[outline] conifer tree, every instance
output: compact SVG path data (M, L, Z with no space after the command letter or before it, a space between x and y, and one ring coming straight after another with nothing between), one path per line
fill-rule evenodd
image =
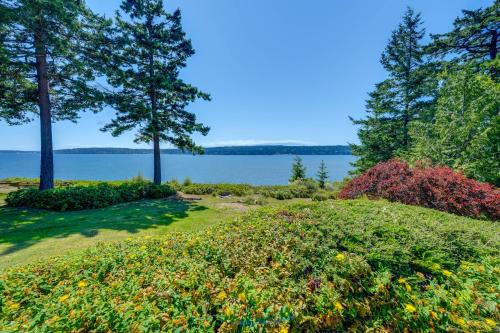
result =
M194 153L201 153L203 149L192 140L191 135L196 132L206 135L210 129L197 121L195 114L186 111L186 107L197 99L210 100L209 95L186 83L179 78L179 70L186 66L186 60L194 54L191 42L186 36L181 24L181 14L179 10L169 13L165 11L162 0L124 0L116 17L117 27L111 37L112 41L107 59L110 63L108 72L109 82L113 89L110 100L116 111L116 118L102 129L117 136L128 130L137 129L136 142L153 143L154 157L154 183L161 184L161 168L160 141L167 142L183 150L188 150Z
M381 161L387 160L395 156L405 154L411 145L411 140L409 131L411 122L417 119L432 119L433 101L433 95L435 91L435 81L429 73L429 68L425 62L423 48L421 41L425 33L422 24L420 14L415 14L412 9L408 8L396 30L394 30L381 58L381 63L388 73L388 78L375 86L375 90L369 94L369 98L366 105L367 118L359 120L351 119L355 125L361 126L358 132L360 144L351 146L354 155L360 156L354 164L357 168L357 172L363 171Z
M99 35L98 30L106 22L95 15L79 0L3 0L1 4L0 51L0 69L2 76L0 87L0 115L8 124L17 125L31 121L35 118L40 118L41 149L40 190L53 188L53 167L52 122L59 120L76 120L80 111L89 110L98 111L102 97L98 89L88 84L94 80L96 72L92 66L96 39Z
M455 19L453 26L453 30L447 33L431 35L432 39L432 43L427 47L427 51L434 55L442 55L455 54L459 56L455 60L465 61L476 60L476 61L493 60L497 57L498 51L498 42L500 31L500 0L495 0L491 6L474 10L462 10L463 15Z
M329 177L327 168L325 162L322 160L318 169L317 178L320 188L324 189L325 188L325 184Z
M293 182L298 180L302 180L306 178L306 168L303 164L302 158L299 156L295 156L294 158L294 162L292 166L292 175L289 182Z

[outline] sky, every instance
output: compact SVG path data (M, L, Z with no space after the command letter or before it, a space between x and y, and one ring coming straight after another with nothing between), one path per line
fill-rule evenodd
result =
M461 14L461 10L489 6L493 0L251 0L165 0L167 10L181 8L184 28L196 51L180 74L183 79L211 95L212 102L198 101L190 106L189 110L196 113L200 121L212 128L207 137L196 135L195 140L204 146L275 144L327 145L357 143L356 128L347 117L359 118L364 116L365 99L375 84L387 76L378 60L392 32L399 22L407 6L411 6L422 15L427 33L443 33L451 30L453 19ZM65 121L53 125L54 148L97 147L116 147L147 148L146 144L134 145L134 131L115 138L98 130L112 118L114 112L109 108L97 114L83 113L77 124ZM9 126L0 120L0 149L39 150L39 121L19 126ZM110 17L119 8L120 0L86 0L92 10Z

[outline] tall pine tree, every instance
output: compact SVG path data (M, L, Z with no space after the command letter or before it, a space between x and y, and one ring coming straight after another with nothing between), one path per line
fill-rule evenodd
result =
M412 9L408 8L396 30L394 30L387 46L381 57L381 63L388 73L388 78L376 86L374 91L370 93L367 103L367 119L355 120L351 118L354 124L361 126L358 133L360 144L351 146L354 155L360 156L354 164L359 172L363 171L379 162L406 153L411 145L411 140L409 131L411 122L417 119L432 118L432 94L435 82L429 74L421 42L425 33L423 28L420 14L415 14Z
M162 0L124 0L116 17L117 27L114 31L108 59L110 63L108 74L110 85L115 88L110 100L116 111L116 118L102 129L117 136L128 130L138 128L138 133L135 142L153 143L154 153L154 183L161 184L161 168L160 141L168 142L181 149L197 153L202 152L202 148L195 144L190 135L196 132L206 135L210 129L197 121L195 114L186 111L186 107L198 98L209 100L209 96L191 85L179 79L179 70L186 66L187 59L194 54L191 42L186 36L181 24L181 14L179 10L169 13L165 11Z
M292 173L291 177L289 181L292 182L299 180L304 180L306 177L306 167L304 166L302 158L299 156L295 156L294 158L294 162L292 166Z
M88 110L98 111L101 98L100 92L88 84L96 78L92 59L98 28L104 21L92 14L81 0L3 0L2 5L2 27L0 27L0 70L2 74L2 82L0 86L0 115L8 124L16 125L31 121L38 116L40 120L41 149L40 190L52 188L54 176L53 167L52 122L58 120L77 120L79 111Z

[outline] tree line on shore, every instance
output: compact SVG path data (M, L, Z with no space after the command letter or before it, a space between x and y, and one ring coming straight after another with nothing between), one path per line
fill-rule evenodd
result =
M353 120L354 125L360 125L358 135L361 143L351 145L353 154L360 157L355 163L357 173L361 173L380 162L398 158L413 163L419 162L447 166L462 172L468 177L498 185L500 184L500 125L499 108L500 94L499 75L498 40L500 29L500 0L495 0L491 6L474 10L463 10L461 16L455 19L452 31L442 34L430 34L431 40L427 45L422 44L425 36L421 15L408 8L399 25L393 32L383 53L380 62L388 74L386 79L376 84L366 103L366 118Z
M99 112L106 104L115 110L117 116L101 129L117 136L128 130L137 129L135 142L153 143L154 159L154 183L161 184L160 141L168 142L181 149L197 153L203 149L192 140L191 135L196 132L206 135L210 128L197 121L195 114L186 111L186 107L197 99L210 100L210 96L179 77L180 70L186 66L187 59L194 54L194 50L182 27L180 9L170 13L165 10L163 0L123 0L114 20L95 14L86 6L84 1L74 0L0 0L0 117L11 125L18 125L39 118L41 143L40 191L54 187L54 176L52 134L52 122L62 120L78 121L79 112L88 111Z

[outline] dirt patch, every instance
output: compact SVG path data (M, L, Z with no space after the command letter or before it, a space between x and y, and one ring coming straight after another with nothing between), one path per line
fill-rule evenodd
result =
M229 202L225 203L220 203L216 204L217 207L224 208L228 208L237 211L241 212L245 212L251 209L252 209L252 207L248 205L243 204L243 203L232 202Z

